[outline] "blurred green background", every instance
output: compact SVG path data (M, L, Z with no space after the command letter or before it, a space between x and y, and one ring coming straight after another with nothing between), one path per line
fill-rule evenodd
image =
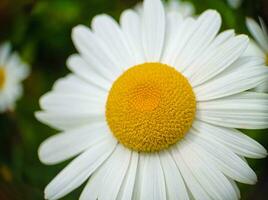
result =
M0 114L0 200L36 200L43 199L43 190L45 186L66 164L65 163L54 166L46 166L40 163L37 156L37 148L44 139L56 133L56 131L38 122L34 117L33 112L39 109L38 100L42 94L50 90L54 81L68 73L65 64L67 57L75 52L70 36L72 27L78 24L84 24L89 26L93 16L102 13L107 13L118 19L120 14L124 9L135 6L138 1L134 0L0 0L0 42L10 40L14 49L19 52L23 59L30 64L32 68L32 72L30 76L24 83L24 97L18 102L16 111ZM268 21L268 0L245 0L239 9L233 9L229 7L225 0L193 0L197 14L209 8L217 9L222 14L223 20L223 25L222 29L235 28L238 33L248 33L245 26L245 16L251 16L255 18L259 15L263 17L267 24ZM268 198L268 159L260 160L249 160L250 164L257 174L259 178L259 182L255 186L240 185L242 199L255 200L263 200ZM267 130L260 131L248 131L247 134L256 139L268 149L268 139ZM77 199L82 188L80 188L64 198L66 200Z

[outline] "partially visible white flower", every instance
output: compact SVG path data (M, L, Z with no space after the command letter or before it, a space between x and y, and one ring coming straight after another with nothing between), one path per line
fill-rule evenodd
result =
M186 17L194 15L195 11L195 9L192 3L188 2L183 2L180 0L167 0L169 1L165 4L165 8L168 13L174 13L178 12L184 17ZM139 12L137 13L142 13L142 3L138 3L135 7L135 10Z
M16 100L22 96L23 90L21 82L28 76L29 72L29 68L26 64L22 62L18 54L16 53L11 53L11 47L10 43L6 42L0 46L0 112L5 112L5 111L14 109Z
M262 58L266 58L266 56L268 53L268 36L267 29L264 22L261 18L259 18L261 26L255 20L251 18L247 18L246 21L247 28L248 28L251 34L255 40L257 44L262 51L261 53L257 55L264 57Z
M241 6L242 2L242 0L227 0L229 5L233 8L236 9Z
M166 8L168 12L180 12L183 17L191 16L195 13L195 9L192 3L188 2L182 2L179 0L169 0L167 4L166 3Z
M251 18L247 18L246 20L246 24L250 32L254 39L255 40L251 40L250 44L244 55L248 56L248 55L261 57L263 60L264 65L268 66L268 36L267 29L264 22L261 18L259 18L260 22L260 25L254 20ZM268 80L266 81L256 88L256 91L261 92L268 92Z

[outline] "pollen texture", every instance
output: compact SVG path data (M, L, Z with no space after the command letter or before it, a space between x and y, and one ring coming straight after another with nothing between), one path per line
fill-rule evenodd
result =
M3 68L1 66L0 69L0 89L3 89L5 81L5 72Z
M186 78L180 73L173 68L167 65L159 63L145 63L131 68L124 72L113 84L108 96L106 107L106 119L110 129L119 142L128 148L140 152L152 152L159 151L166 148L182 139L191 126L194 119L196 108L195 96L191 86Z

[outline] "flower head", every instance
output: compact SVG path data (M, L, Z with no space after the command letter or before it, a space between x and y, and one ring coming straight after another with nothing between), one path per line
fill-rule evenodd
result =
M227 0L228 4L233 8L236 9L240 7L243 1L244 0Z
M23 91L21 82L28 76L29 72L29 67L24 63L21 60L17 53L10 53L11 47L10 43L5 43L0 46L0 112L4 112L5 111L14 109L16 100L21 97Z
M182 16L186 17L191 16L195 13L195 9L192 3L188 2L183 2L179 0L169 0L166 5L166 8L167 12L171 13L172 12L177 13L179 12Z
M168 0L164 5L166 12L169 13L170 16L172 13L177 14L179 13L182 17L186 17L193 16L195 12L195 8L193 4L191 2L187 2L179 0ZM139 3L135 6L135 10L141 15L143 11L143 5L142 3Z
M48 139L40 146L39 153L40 160L47 164L55 164L74 157L77 157L49 183L45 190L45 196L48 200L61 198L88 180L88 181L79 199L105 199L109 200L122 199L158 200L173 199L238 199L240 194L235 181L253 185L258 179L243 157L260 158L267 156L266 150L258 143L235 128L252 129L268 128L268 95L262 93L244 92L255 87L268 77L268 69L260 66L264 63L257 57L241 57L248 44L248 37L244 35L235 36L234 31L226 31L218 34L221 24L221 17L216 11L208 10L195 19L182 17L179 12L175 14L165 10L160 0L145 0L140 14L132 10L126 10L121 14L120 25L108 15L99 15L94 18L90 29L81 25L73 29L72 37L79 54L72 55L68 60L67 64L72 73L56 82L51 92L43 96L40 101L42 111L36 113L36 117L42 122L58 129L60 133Z
M246 24L250 32L254 39L255 40L251 40L250 44L246 51L243 55L250 56L256 56L262 58L263 60L264 65L268 66L268 35L267 28L262 18L259 18L261 26L254 20L250 18L246 18ZM256 91L261 92L268 92L268 79L266 79L266 80L257 87L256 86Z

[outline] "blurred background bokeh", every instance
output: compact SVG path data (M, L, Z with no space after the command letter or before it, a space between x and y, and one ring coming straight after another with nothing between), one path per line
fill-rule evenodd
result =
M38 101L41 95L50 90L55 80L68 74L65 62L68 56L75 52L70 36L72 28L78 24L84 24L89 26L93 16L102 13L107 13L118 19L120 14L124 9L135 6L138 2L137 0L0 0L0 42L8 40L12 43L13 47L21 56L23 60L30 64L31 68L31 75L24 83L24 97L18 101L16 110L13 112L8 112L0 115L0 200L36 200L43 199L43 190L46 184L65 166L67 162L56 166L46 166L40 163L37 154L38 147L44 139L56 133L56 131L38 122L34 117L34 112L39 109ZM223 25L222 29L235 29L237 33L248 33L245 24L245 16L250 16L257 19L257 16L262 16L267 25L268 19L268 0L245 0L240 8L236 9L231 9L225 0L190 0L194 4L197 15L208 8L216 9L222 14L223 20ZM257 184L253 186L249 186L240 184L242 199L249 200L263 200L268 199L268 159L260 160L248 160L251 166L257 173L259 180ZM260 131L247 131L246 133L258 141L268 149L268 137L267 130ZM79 189L64 198L67 200L77 199L82 188Z

